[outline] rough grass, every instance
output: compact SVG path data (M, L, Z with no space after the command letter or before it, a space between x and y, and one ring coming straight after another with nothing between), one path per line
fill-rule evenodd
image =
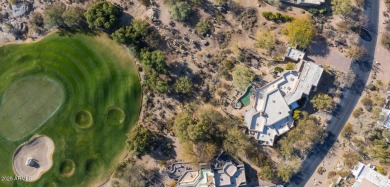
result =
M128 132L137 119L139 114L141 102L141 90L136 69L126 51L121 47L104 35L89 36L82 34L63 36L53 34L36 43L6 45L0 48L0 96L3 96L4 92L11 82L24 77L36 76L47 77L61 84L64 91L64 99L63 104L54 115L41 126L19 140L12 142L0 136L0 176L14 176L12 169L12 157L19 144L27 140L34 134L41 134L46 135L53 139L56 147L53 156L53 167L36 182L28 183L21 181L6 182L0 181L0 187L14 186L44 186L52 184L59 186L87 186L104 181L114 169L120 153L124 150ZM107 111L113 106L123 109L126 117L122 126L113 126L105 124ZM77 112L88 109L93 115L93 126L87 129L78 128L75 118ZM61 162L66 159L74 160L75 168L73 175L69 177L62 176L60 172Z

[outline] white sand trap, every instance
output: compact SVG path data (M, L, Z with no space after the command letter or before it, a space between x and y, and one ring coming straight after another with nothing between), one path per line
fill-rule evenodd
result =
M40 136L31 140L17 149L14 156L13 161L13 168L16 176L25 177L29 179L28 182L32 182L38 180L40 177L42 175L51 168L52 164L53 164L52 157L55 147L52 139L46 136Z

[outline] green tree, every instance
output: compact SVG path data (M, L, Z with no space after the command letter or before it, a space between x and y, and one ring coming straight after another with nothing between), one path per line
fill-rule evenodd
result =
M199 161L199 162L203 163L207 163L211 162L211 161L216 154L217 154L218 148L215 144L208 142L200 142L194 146L195 152Z
M192 10L189 4L184 1L179 1L181 2L178 2L170 8L170 14L174 20L178 21L182 21L182 22L187 20L189 15L191 14Z
M309 16L303 16L298 18L293 20L293 21L283 28L283 33L286 34L289 42L294 45L298 45L301 47L307 47L311 42L315 34L315 29L312 18Z
M300 112L299 117L296 124L294 131L290 131L287 135L282 137L280 141L278 142L279 146L279 150L282 156L288 159L292 158L295 155L301 156L307 153L312 147L316 143L320 142L324 140L327 134L325 130L321 126L317 125L316 121L307 114L307 112Z
M160 78L158 73L154 72L151 69L146 75L146 82L147 86L151 88L154 91L158 93L162 94L167 92L169 88L167 82L167 80Z
M62 14L63 21L66 26L70 28L80 28L85 24L85 20L86 21L84 16L85 10L79 7L75 6L70 6L72 7L68 7L66 11Z
M146 128L142 127L141 125L137 125L137 126L133 128L129 135L127 142L129 148L131 153L138 156L143 155L149 152L150 150L153 139L153 135L151 131Z
M44 18L45 25L49 27L57 26L59 27L63 26L63 19L62 15L65 10L66 10L66 5L61 2L55 2L54 4L48 5L45 6L44 15L45 15Z
M320 110L324 110L327 111L331 109L333 104L333 100L329 95L322 93L318 93L320 94L315 95L313 99L310 101L316 109Z
M178 94L179 93L185 94L191 92L192 88L192 84L191 80L187 77L182 77L178 79L175 84L175 90Z
M287 163L284 162L280 164L277 170L277 175L282 181L287 182L290 180L292 173L293 175L293 171L292 167L287 164Z
M110 29L116 25L119 21L119 18L120 12L112 3L105 1L98 1L88 8L89 9L85 12L85 16L88 24L90 28L96 28L94 27L105 29Z
M141 45L145 38L149 33L149 23L145 21L137 19L133 19L132 21L132 25L130 26L126 26L122 27L117 30L111 35L113 39L117 42L121 44L132 45L138 48L142 46Z
M248 136L243 133L242 132L239 128L235 127L233 127L228 130L224 140L223 143L223 149L232 155L239 156L243 156L253 148L251 143L249 140Z
M331 2L332 6L332 10L333 14L337 15L348 16L352 13L353 7L351 1L352 0L332 0Z
M187 130L188 127L195 124L195 122L190 113L185 111L177 115L174 122L173 129L175 133L175 134L179 139L182 142L189 140L189 138Z
M261 180L270 181L273 179L274 179L274 173L273 169L271 165L268 164L262 167L260 173L259 171L259 176Z
M376 139L371 145L366 148L368 148L368 152L371 157L375 159L379 159L377 160L381 163L387 164L390 163L390 148L385 139L384 138L382 139Z
M256 44L255 42L256 47L257 47L269 50L273 49L275 46L277 41L275 33L272 32L268 30L260 30L256 35Z
M211 132L215 131L213 126L205 120L204 119L200 119L195 125L188 126L187 130L188 132L189 137L192 141L197 142L203 141L207 141L211 140L212 136Z
M211 25L209 21L205 19L201 19L196 25L196 30L198 34L203 35L208 34L211 30Z
M142 64L144 64L149 72L153 70L157 72L158 73L166 73L167 70L166 63L165 64L166 58L165 53L159 50L151 51L150 51L146 49L142 49L140 55L140 60Z
M235 87L241 91L244 91L252 82L254 78L254 74L250 69L243 65L237 65L234 70L233 73L233 83Z

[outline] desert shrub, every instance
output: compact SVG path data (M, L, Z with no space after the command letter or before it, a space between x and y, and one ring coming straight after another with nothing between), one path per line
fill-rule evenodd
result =
M44 15L45 15L44 18L45 25L49 27L56 26L62 26L63 24L63 19L62 15L66 9L66 7L64 3L60 2L55 2L54 4L48 5L45 6Z
M85 10L79 7L73 6L72 7L68 7L67 9L62 15L63 20L64 24L65 25L70 28L81 28L85 23L85 18L84 16Z
M270 20L276 22L283 22L281 23L288 22L292 22L290 21L294 20L294 17L288 16L289 15L284 15L280 13L277 13L275 14L271 12L263 12L262 14L264 18L267 18L265 19Z
M326 8L320 8L322 9L315 8L311 8L307 11L310 13L315 16L319 16L318 15L326 13Z
M289 62L285 65L285 69L288 70L294 70L295 68L295 63L293 62Z
M361 103L366 106L372 106L373 104L373 100L367 96L365 97L361 100Z
M211 25L209 21L205 19L201 19L196 25L196 32L197 30L198 34L203 35L208 34L211 30Z
M274 68L274 71L280 73L284 71L284 69L278 66Z
M234 71L233 72L233 85L241 91L244 91L252 82L254 78L255 74L247 67L243 65L240 65L236 66Z
M180 77L176 82L174 88L175 86L175 91L178 93L186 94L192 91L192 82L189 78L189 77L185 76L187 77Z
M138 0L139 3L145 6L149 6L150 4L150 0Z
M18 0L9 0L7 1L11 4L16 4L20 1Z
M334 171L330 171L327 176L328 178L329 179L337 175L338 174Z
M277 42L276 35L276 34L268 30L260 30L256 35L256 44L255 42L256 47L262 48L265 49L270 50L274 48Z
M360 108L355 109L352 114L354 118L359 118L363 113L363 108L359 107Z
M189 4L184 1L180 1L171 7L169 12L173 19L177 21L182 21L182 22L187 20L192 11L192 10Z
M390 50L390 34L389 32L385 32L385 34L384 32L381 38L381 43L386 49Z
M151 148L153 142L154 136L152 132L148 129L141 126L142 125L137 125L137 126L133 128L129 135L129 140L128 138L127 143L131 153L138 156L141 155L143 155L149 152Z

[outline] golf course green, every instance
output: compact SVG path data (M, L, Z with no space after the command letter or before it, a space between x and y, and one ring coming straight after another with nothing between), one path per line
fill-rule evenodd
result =
M53 156L53 166L35 182L15 181L0 180L0 187L15 186L96 186L106 180L124 155L126 144L127 134L138 119L141 106L141 99L142 93L136 67L127 51L104 34L65 34L54 33L37 42L21 44L12 44L0 47L0 176L15 176L12 165L15 152L19 146L35 135L44 135L50 137L56 146Z

